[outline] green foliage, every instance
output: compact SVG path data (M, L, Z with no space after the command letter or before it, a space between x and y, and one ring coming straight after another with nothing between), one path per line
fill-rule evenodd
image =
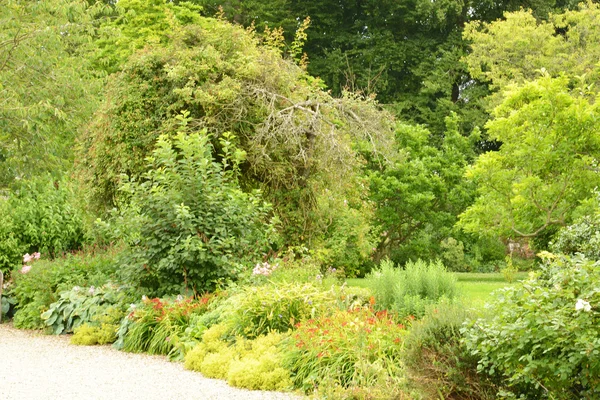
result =
M403 368L399 361L403 341L406 331L404 326L397 324L385 311L376 313L371 308L357 308L347 311L337 310L331 314L297 324L285 351L285 364L292 372L292 378L295 386L309 392L321 388L326 391L327 386L346 388L377 386L380 382L394 381L397 391L403 375Z
M238 294L230 298L232 314L224 319L231 326L233 334L249 338L253 338L267 333L271 331L286 332L299 322L328 312L335 303L337 293L325 290L317 285L311 284L283 283L276 285L270 284L258 287L249 287L244 289Z
M413 323L406 338L403 359L410 371L411 381L425 393L427 398L494 399L496 394L495 386L488 378L477 373L477 357L470 354L464 343L461 328L466 319L472 316L472 311L467 311L465 304L453 304L441 303L427 308L424 318Z
M98 344L97 328L90 325L86 323L74 329L74 334L71 338L71 344L89 346Z
M290 371L283 367L283 361L282 350L280 349L282 341L286 339L289 335L272 332L264 336L258 337L251 341L244 341L237 344L238 348L242 347L246 351L241 354L239 359L234 361L230 364L227 376L227 381L231 386L246 388L252 390L273 390L282 391L289 390L292 386L292 382L290 378Z
M174 30L183 25L196 24L200 23L200 15L201 7L195 6L188 2L179 2L175 3L164 0L120 0L114 4L112 11L112 17L102 21L95 39L95 52L91 58L96 68L112 73L119 71L126 63L131 55L144 47L156 45L168 45Z
M67 251L78 250L87 242L83 221L84 217L75 195L73 186L66 180L55 180L47 176L21 182L8 194L7 198L0 198L0 250L0 268L6 273L22 264L22 256L26 253L41 252L45 258L57 256Z
M596 159L600 153L600 142L596 133L600 127L596 117L598 105L591 100L571 91L567 78L553 78L545 76L511 91L502 104L494 110L495 118L487 124L490 137L503 143L499 151L482 154L469 170L467 176L478 184L478 199L461 216L460 225L467 231L483 235L511 237L540 237L538 246L544 248L549 240L548 234L571 220L575 210L592 196L592 191L600 182L596 170Z
M392 310L398 313L401 317L408 316L423 316L428 305L437 303L442 299L452 300L458 295L457 279L449 273L440 261L427 263L421 260L407 263L404 270L395 267L391 260L384 260L378 269L374 270L367 278L367 284L373 292L377 307L383 310Z
M60 292L68 291L75 286L94 286L99 287L107 283L114 275L116 271L116 265L115 260L118 249L107 249L109 250L90 251L86 254L69 254L51 261L41 259L31 265L31 270L25 274L15 272L12 277L13 283L10 289L10 293L16 304L15 325L18 327L39 329L44 327L43 322L40 317L41 313L47 311L51 304L58 300Z
M600 259L600 214L596 206L592 215L586 215L578 219L572 224L561 229L557 234L551 244L552 251L556 253L561 253L569 255L574 255L578 253L584 254L587 258L596 260ZM596 203L598 200L598 193L596 193Z
M185 355L185 368L203 373L207 377L219 378L224 379L227 375L229 365L235 356L235 349L223 340L230 328L223 324L217 324L208 329L202 336L202 342Z
M458 215L466 208L471 201L474 190L473 186L465 182L463 176L468 163L475 157L473 146L478 137L477 131L469 137L461 136L458 130L458 117L454 115L446 119L446 130L444 139L439 148L432 142L429 131L422 127L402 123L397 125L395 150L399 153L398 161L393 165L386 165L381 168L376 164L369 173L370 195L375 204L375 216L381 236L376 251L376 259L379 260L387 256L396 262L401 263L419 258L432 259L439 253L440 242L450 236Z
M442 251L441 257L444 264L450 271L459 272L468 272L468 267L465 261L464 246L462 242L455 239L451 237L443 240L440 244Z
M600 53L600 31L599 27L600 7L591 1L586 3L580 3L577 10L551 14L546 21L536 19L531 10L524 10L506 13L504 19L489 23L473 22L467 25L464 34L466 39L471 42L471 50L465 59L473 78L491 81L493 88L504 90L512 84L522 84L537 77L541 69L547 71L551 76L556 77L564 73L573 78L577 77L582 78L587 74L591 82L597 81L599 76L594 72Z
M113 343L117 340L117 332L120 324L125 315L123 304L119 304L103 308L101 312L92 316L92 322L87 322L80 326L73 329L74 333L71 339L71 344L82 345L101 345Z
M478 371L501 378L515 395L530 398L574 399L598 397L600 388L600 338L598 329L600 296L598 289L600 274L597 262L590 261L580 256L572 258L547 254L540 271L531 274L529 279L514 286L496 292L495 301L489 305L489 318L472 320L464 330L467 345L470 351L479 358Z
M518 272L518 268L513 263L513 259L511 255L506 256L506 265L501 271L504 278L508 283L513 283L516 277L516 273Z
M147 352L151 354L171 355L172 359L177 359L181 357L180 349L183 333L188 328L195 317L206 312L211 296L205 296L197 300L191 299L178 299L174 301L156 298L152 299L143 298L143 302L139 305L131 304L128 316L122 322L117 333L118 338L115 344L115 348L130 352Z
M79 127L91 116L97 104L101 81L90 74L86 57L93 32L93 20L106 9L100 4L90 7L87 1L79 0L51 0L40 2L19 0L2 2L0 18L0 96L3 100L0 109L0 188L5 188L23 179L29 179L39 174L50 173L56 178L61 176L73 162L73 143Z
M372 100L349 94L340 99L333 98L321 88L322 84L293 63L282 59L279 51L259 45L257 38L240 27L209 18L202 18L197 22L174 29L169 46L155 45L133 55L121 73L115 74L109 79L106 101L98 112L86 135L81 136L78 172L96 209L104 210L126 200L116 191L123 173L138 180L148 168L143 159L154 149L159 134L174 134L180 125L180 114L186 112L193 131L206 128L213 141L215 159L220 159L223 150L219 140L225 132L233 132L236 147L247 153L241 168L240 182L246 193L260 187L283 223L278 226L286 244L338 245L328 256L332 263L342 264L351 259L354 269L367 256L370 245L367 235L369 207L363 202L367 189L359 184L358 173L360 161L352 145L359 145L378 154L387 152L391 129L391 117ZM341 208L344 199L352 210ZM334 242L327 240L335 235L341 239ZM159 12L169 14L166 4ZM187 7L182 1L176 6Z
M292 384L289 370L283 368L281 344L289 335L274 332L258 337L253 340L239 339L233 346L221 339L227 328L221 325L216 325L204 333L202 342L186 355L185 368L201 372L206 376L217 378L226 379L230 385L254 390L287 390L291 388Z
M123 273L126 280L155 294L176 294L188 290L198 293L214 289L217 282L227 279L235 279L245 266L259 260L269 243L270 227L266 222L269 205L264 203L259 192L248 194L240 190L237 179L239 166L245 154L233 145L234 137L226 134L221 137L221 161L214 160L208 134L204 132L186 135L182 130L172 141L166 136L161 136L158 140L156 149L148 160L148 170L143 181L129 181L123 184L122 190L130 193L130 204L122 215L135 217L115 221L116 224L135 224L137 235L131 242L129 256L125 258Z
M120 309L123 316L124 314L124 307L130 298L125 288L111 284L107 284L97 288L93 286L88 288L76 286L72 290L60 292L58 300L50 305L48 310L41 314L41 317L44 322L45 326L49 327L52 334L59 335L63 333L71 333L74 329L79 327L84 324L100 319L102 315L109 315Z

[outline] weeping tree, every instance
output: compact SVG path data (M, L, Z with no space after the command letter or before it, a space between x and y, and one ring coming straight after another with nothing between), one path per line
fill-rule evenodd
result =
M106 89L106 99L79 144L78 171L93 204L99 209L111 208L120 201L117 189L122 174L141 178L146 168L145 157L149 155L161 134L171 135L176 132L182 114L186 115L188 130L195 131L206 130L212 138L215 157L222 155L219 139L226 131L234 134L237 146L247 154L241 167L240 184L244 190L261 189L281 220L282 244L307 244L325 249L320 253L328 264L351 264L366 257L372 247L369 222L371 207L367 197L367 185L362 182L360 172L365 154L383 165L391 156L387 152L393 139L392 118L378 108L374 100L349 93L335 99L325 90L321 81L310 76L294 62L283 58L277 46L264 46L252 32L220 20L200 17L192 24L182 24L172 18L168 45L152 44L131 56L120 72L112 76Z

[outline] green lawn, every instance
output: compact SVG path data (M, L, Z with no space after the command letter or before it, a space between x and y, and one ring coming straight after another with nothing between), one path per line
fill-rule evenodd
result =
M458 279L458 285L466 302L475 305L481 305L490 298L490 294L495 290L512 285L505 280L501 273L453 273ZM366 287L366 279L354 278L346 280L349 286L361 287ZM516 280L524 280L527 276L527 272L521 272L516 275Z

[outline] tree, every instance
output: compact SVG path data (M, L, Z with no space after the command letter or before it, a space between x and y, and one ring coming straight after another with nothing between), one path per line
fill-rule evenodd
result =
M570 222L577 208L585 205L587 199L593 197L592 190L600 183L597 162L600 152L598 109L594 96L584 96L570 89L569 79L565 77L553 78L546 74L540 78L507 92L504 102L494 110L494 119L487 124L490 137L503 143L499 151L486 153L480 156L466 175L478 185L478 199L461 215L460 224L466 231L481 234L530 238L541 237Z
M543 69L554 78L564 73L573 78L586 76L590 82L598 82L599 75L596 66L600 57L600 5L589 2L576 10L550 15L548 21L538 21L531 11L520 11L505 14L505 19L490 23L472 22L465 29L465 39L471 42L471 51L465 59L471 74L474 78L490 82L492 88L500 93L512 84L520 84L538 77L539 71ZM501 100L497 97L496 104Z
M396 164L369 173L371 196L376 205L375 217L382 236L377 247L376 258L390 257L395 261L401 263L419 258L434 258L442 240L450 236L457 217L471 201L474 193L472 185L464 181L463 176L468 163L474 158L473 144L479 137L475 134L470 137L461 136L458 130L458 117L454 115L446 119L447 127L441 149L430 143L430 132L425 128L402 123L398 124L396 131L396 148L400 155Z
M81 124L85 123L92 113L96 104L101 82L88 73L85 62L93 19L104 10L101 6L90 8L85 1L65 0L51 0L42 2L20 1L0 1L0 187L7 187L16 179L24 179L43 172L50 172L57 177L71 165L73 141Z
M573 1L540 0L524 2L519 0L493 1L366 0L360 1L316 0L301 1L281 0L270 2L251 0L240 1L194 0L209 15L214 15L222 4L224 15L230 20L248 26L253 23L260 32L267 25L272 28L280 26L289 32L286 36L289 43L299 22L309 15L312 22L304 48L309 58L308 72L315 76L319 76L337 97L347 88L377 95L379 101L390 106L402 119L424 125L441 139L445 128L444 118L455 111L461 119L460 131L467 134L476 126L483 126L488 117L483 98L488 94L487 83L471 76L462 58L468 54L468 42L462 38L463 27L470 21L493 21L502 17L502 12L518 10L522 7L532 8L536 18L546 18L551 11L571 7Z
M120 176L124 174L141 178L147 167L142 160L152 151L159 135L175 133L179 114L188 113L191 131L205 129L212 135L216 159L220 157L221 149L219 139L226 131L235 134L238 146L248 154L242 166L241 186L246 190L262 189L282 221L281 232L285 243L315 245L334 235L332 229L340 230L349 225L336 222L351 220L346 216L358 214L361 224L369 220L368 207L362 212L366 187L360 185L359 176L361 161L356 148L368 149L379 162L385 163L392 131L392 117L380 110L374 100L349 94L335 99L322 89L322 81L312 77L294 63L282 58L280 51L261 45L252 33L224 21L202 17L194 24L173 24L167 47L157 42L134 54L123 68L109 79L106 101L96 115L86 134L81 137L78 170L92 199L100 209L111 208L117 201ZM356 243L361 237L357 236L345 247L370 248L370 243ZM168 15L171 6L165 4L161 12ZM343 234L354 235L356 229ZM336 252L342 256L344 248Z

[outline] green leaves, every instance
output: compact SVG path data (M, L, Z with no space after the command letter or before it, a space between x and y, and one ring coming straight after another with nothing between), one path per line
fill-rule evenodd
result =
M496 293L495 300L489 307L489 318L472 321L462 329L468 347L472 354L480 358L478 369L483 372L503 378L514 394L530 398L576 399L598 397L600 369L599 349L600 339L598 333L600 294L597 288L600 279L598 264L581 257L567 258L546 253L546 261L540 272L530 275L529 279L512 287L503 289Z
M86 121L95 108L100 81L91 75L86 63L92 20L97 8L90 8L86 1L72 0L51 0L42 2L18 1L3 2L0 15L0 96L2 103L0 110L0 187L10 186L16 180L30 177L43 172L50 172L55 176L60 176L71 164L74 139L80 125Z
M600 121L595 117L598 108L595 102L570 91L568 79L545 76L508 93L506 99L495 111L496 118L487 124L490 137L503 143L499 151L482 154L467 172L467 177L477 183L479 196L475 203L461 215L460 225L469 232L510 237L536 237L569 222L577 207L592 196L592 191L600 182L596 169L596 160L600 155L600 140L596 133L600 128Z
M235 136L228 134L223 136L224 145L220 163L214 159L210 137L205 131L188 134L183 128L172 140L165 135L159 137L156 148L148 159L148 171L141 182L130 181L125 185L131 196L130 205L121 212L122 219L115 218L112 222L117 230L121 231L120 224L135 224L136 234L131 236L136 240L130 242L130 254L124 271L127 279L154 292L174 294L189 290L198 293L214 288L217 282L223 279L234 279L241 270L254 264L267 249L271 229L266 218L271 206L262 202L260 192L244 193L238 186L238 166L244 155L234 146Z

